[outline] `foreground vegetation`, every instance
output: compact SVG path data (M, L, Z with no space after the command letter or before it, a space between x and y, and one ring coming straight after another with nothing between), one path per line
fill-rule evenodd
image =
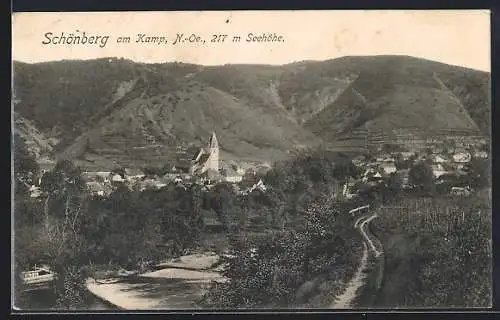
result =
M228 268L222 273L231 279L230 282L215 285L204 298L204 306L214 308L261 308L321 306L326 307L343 288L343 284L353 275L358 265L361 252L361 238L353 231L351 218L327 202L322 205L310 208L305 215L306 221L304 227L300 228L278 231L266 236L248 241L237 241L231 246L234 257L227 259Z
M338 194L340 184L348 177L358 173L347 157L322 151L298 156L289 162L277 164L264 178L272 190L265 195L269 201L260 202L271 205L261 207L277 220L281 228L274 228L273 232L257 238L248 238L244 235L234 240L231 246L232 258L227 258L227 268L222 274L230 279L228 283L217 284L206 294L202 303L205 307L216 308L262 308L322 306L326 307L341 290L346 282L352 275L360 261L362 238L352 227L353 220L334 198L334 194Z
M379 218L373 221L372 230L383 243L385 251L385 267L383 284L374 303L378 307L418 307L487 307L491 305L492 291L491 208L488 190L483 191L469 198L452 198L444 196L407 198L393 203L389 206L383 206L378 210Z

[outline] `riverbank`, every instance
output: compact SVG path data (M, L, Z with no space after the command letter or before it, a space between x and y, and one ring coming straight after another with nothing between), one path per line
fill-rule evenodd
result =
M157 268L161 269L136 276L124 277L112 283L98 283L92 278L87 279L86 284L87 289L95 296L121 309L128 310L161 310L194 309L199 308L198 303L212 282L225 280L218 271L210 269L217 265L218 259L213 253L185 256L159 264ZM162 268L169 265L172 267Z

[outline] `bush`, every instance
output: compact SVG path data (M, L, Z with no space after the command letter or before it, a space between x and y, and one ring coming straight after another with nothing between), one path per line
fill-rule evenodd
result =
M230 278L230 282L217 285L206 294L203 301L206 306L214 308L242 308L271 306L278 307L286 307L300 302L306 296L310 297L314 295L316 285L306 290L307 283L317 283L318 277L331 281L335 280L339 275L331 270L354 270L359 257L361 240L352 227L352 221L332 207L332 203L328 202L321 205L311 204L309 210L305 214L306 221L303 227L275 232L262 237L233 242L232 249L235 257L227 260L228 266L223 275Z
M491 210L488 202L475 196L467 199L439 198L421 198L405 199L393 204L393 208L382 208L378 218L372 222L373 230L384 243L386 262L386 272L382 289L379 295L379 307L486 307L491 304L491 280L492 264L491 241ZM407 283L400 283L402 278Z

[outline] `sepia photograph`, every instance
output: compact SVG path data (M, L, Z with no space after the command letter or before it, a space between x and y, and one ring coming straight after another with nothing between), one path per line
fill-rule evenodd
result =
M333 10L317 11L46 12L12 14L11 182L11 308L17 312L191 310L342 310L491 308L492 300L491 95L490 12L486 10Z

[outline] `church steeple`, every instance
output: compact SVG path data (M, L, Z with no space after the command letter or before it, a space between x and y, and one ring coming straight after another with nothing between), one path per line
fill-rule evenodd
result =
M215 130L212 134L212 135L209 142L209 147L210 149L214 149L217 148L218 150L218 143L217 138L215 132Z
M208 161L208 168L207 168L212 174L213 175L217 175L217 174L219 170L219 148L217 138L215 132L213 132L209 142L209 153L210 153Z

